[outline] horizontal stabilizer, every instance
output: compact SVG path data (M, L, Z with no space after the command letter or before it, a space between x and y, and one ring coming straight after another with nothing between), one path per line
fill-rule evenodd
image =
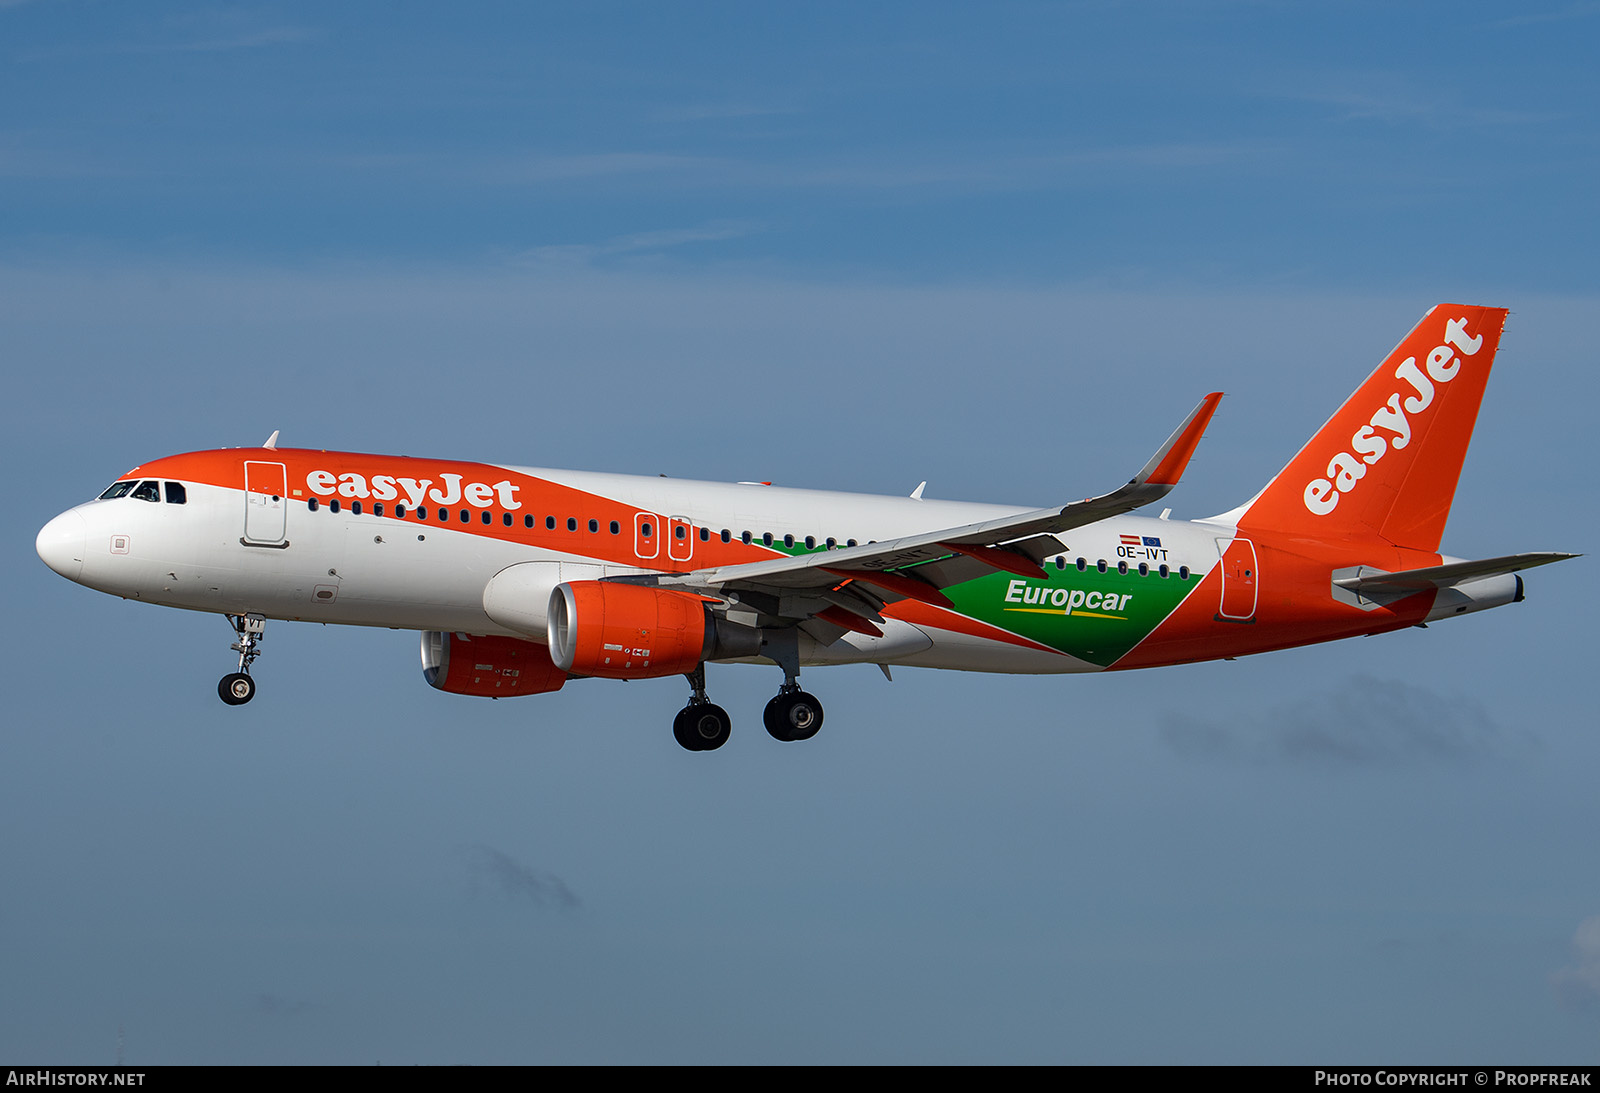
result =
M1576 554L1555 552L1534 552L1473 561L1454 562L1437 566L1392 573L1374 572L1370 574L1336 578L1333 585L1369 599L1387 599L1433 589L1442 589L1494 576L1511 573L1580 556Z

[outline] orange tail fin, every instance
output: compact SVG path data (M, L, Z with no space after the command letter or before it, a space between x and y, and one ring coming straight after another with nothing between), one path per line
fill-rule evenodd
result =
M1240 528L1267 529L1326 540L1376 536L1397 546L1433 552L1438 548L1507 313L1505 309L1445 304L1434 307L1292 460L1239 515Z

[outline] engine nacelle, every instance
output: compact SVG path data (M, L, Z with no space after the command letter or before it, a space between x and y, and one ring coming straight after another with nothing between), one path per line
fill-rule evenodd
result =
M566 681L568 675L554 664L547 645L510 637L474 635L444 632L424 632L421 637L421 656L424 677L431 687L451 693L498 698L558 691Z
M625 679L655 678L692 672L714 650L716 629L700 596L627 583L580 581L558 585L551 594L548 609L549 648L556 667L578 675Z
M623 568L595 564L551 561L529 561L511 565L495 574L486 585L482 601L485 612L496 624L536 641L543 641L547 633L548 621L546 613L553 589L560 583L598 579Z

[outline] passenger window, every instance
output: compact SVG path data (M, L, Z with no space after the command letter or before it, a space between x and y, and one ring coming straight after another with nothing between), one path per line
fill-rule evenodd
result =
M720 540L724 543L730 543L732 537L730 529L725 528L720 531Z
M1187 566L1180 566L1179 571L1178 571L1180 580L1187 581L1190 575L1190 571Z
M1128 565L1126 561L1120 561L1117 566L1117 570L1120 575L1125 575L1128 573L1129 569Z
M611 534L616 535L620 534L620 523L614 520L609 523L609 529Z
M362 512L362 505L361 501L357 500L352 502L351 509L352 514L359 516Z
M481 513L481 522L485 525L490 525L492 522L492 513L486 510Z
M341 502L336 498L329 502L329 512L337 513L341 511Z
M1057 556L1054 560L1055 566L1059 571L1065 569L1066 565L1066 561L1065 556Z
M686 536L686 530L683 525L679 524L673 527L674 538L676 539L682 541Z
M572 532L577 530L577 523L576 518L569 517L566 524L568 532ZM645 534L649 534L647 530Z
M406 515L406 510L404 504L397 504L395 508L395 518L403 519Z
M753 540L753 535L748 529L741 532L741 542L746 545L750 545Z
M420 507L415 510L417 518L420 520L427 520L427 511L426 507Z
M597 533L599 530L599 522L595 519L591 518L588 522L588 530L592 533Z
M319 506L319 502L317 498L314 497L307 500L307 505L308 511L314 512L318 510Z
M373 505L373 514L378 517L382 517L384 514L384 505L380 502Z
M1102 559L1097 561L1096 566L1098 572L1103 574L1107 572L1107 565L1106 560Z
M640 535L644 538L651 538L653 531L652 526L648 521L639 525Z
M503 525L510 528L513 524L513 518L511 513L507 512L503 514L502 521Z
M805 537L804 543L807 549L811 550L815 549L816 541L814 536L809 535Z
M556 516L550 515L546 517L545 525L548 530L555 530L556 526Z
M837 547L837 540L833 537L828 537L825 542L827 549L833 549Z
M786 534L784 537L784 546L787 548L793 548L795 541L793 534Z
M1165 564L1161 564L1158 570L1158 573L1161 578L1165 579L1169 577L1170 573L1169 567Z
M708 527L699 527L699 536L702 542L709 541L710 535Z
M132 497L139 500L160 503L158 482L150 481L143 481L133 490Z
M765 532L762 536L762 542L764 546L770 547L773 545L774 539L772 532Z
M535 520L533 514L526 514L524 517L524 524L525 528L530 529L534 528L535 524Z
M470 523L470 511L466 509L459 510L459 518L462 523Z
M165 497L166 503L173 504L186 504L186 488L180 483L168 481L164 483Z
M138 484L137 480L129 480L114 483L101 494L99 499L113 499L125 496L133 490Z

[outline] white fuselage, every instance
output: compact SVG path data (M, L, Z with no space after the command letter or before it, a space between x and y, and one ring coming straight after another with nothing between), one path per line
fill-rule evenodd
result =
M480 535L455 522L414 524L290 501L282 507L282 544L258 545L246 541L247 497L241 489L187 482L185 504L144 501L127 496L84 503L55 518L39 535L40 553L59 572L84 585L122 597L193 610L281 619L409 629L526 636L497 622L484 608L485 589L498 572L523 562L561 563L564 580L656 570L648 558L623 566L584 552L586 541L611 534L605 526L591 533L583 512L569 550L552 550ZM785 539L866 543L1028 511L1021 507L507 466L512 471L633 506L643 512L681 516L692 530L682 541L665 543L675 562L693 564L701 528L718 540L724 528L736 541L748 531L757 545L769 533L780 547ZM1058 652L1027 649L889 618L882 637L851 633L827 646L803 637L802 660L810 664L872 662L1022 673L1092 671L1099 667ZM1216 526L1124 516L1067 534L1063 559L1117 560L1123 535L1159 535L1167 564L1201 573L1217 562Z

